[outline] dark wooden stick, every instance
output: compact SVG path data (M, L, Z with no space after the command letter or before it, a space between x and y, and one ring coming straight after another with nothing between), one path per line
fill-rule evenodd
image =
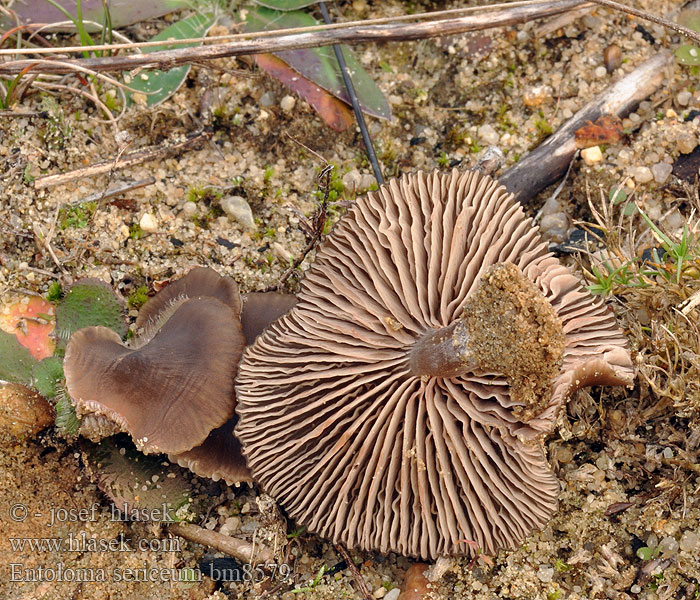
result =
M364 578L357 567L346 549L342 545L338 544L336 548L347 564L356 582L364 600L372 600L372 595Z
M498 9L478 14L449 19L445 19L405 24L364 25L265 38L253 39L155 52L84 59L62 59L55 64L50 60L43 60L32 72L63 74L73 72L75 65L97 72L129 71L140 68L167 70L179 65L200 61L226 57L341 44L356 44L367 42L407 41L454 35L471 31L507 26L556 15L588 3L583 0L553 0L542 4ZM0 75L16 75L28 66L37 63L36 58L0 63Z
M504 173L498 180L522 203L526 203L542 190L563 177L576 150L576 146L574 133L589 120L593 121L605 114L625 116L643 100L648 97L666 81L666 68L673 63L673 55L668 51L664 50L653 56L593 99L567 121L551 136L542 144Z

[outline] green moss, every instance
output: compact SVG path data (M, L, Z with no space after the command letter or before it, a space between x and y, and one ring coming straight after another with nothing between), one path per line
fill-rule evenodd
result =
M51 302L55 302L59 300L62 296L62 288L61 284L57 281L56 281L49 285L47 294L46 299Z
M138 223L133 223L129 228L129 236L131 240L137 240L141 239L144 235L143 231Z
M127 299L127 303L129 308L138 309L146 303L148 299L148 287L144 285L132 291L129 295Z
M97 201L86 202L64 208L59 211L58 220L60 229L64 230L68 228L74 228L78 229L86 227L97 208Z

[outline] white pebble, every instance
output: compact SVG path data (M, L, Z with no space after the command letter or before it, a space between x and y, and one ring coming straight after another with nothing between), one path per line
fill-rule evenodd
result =
M252 211L246 200L240 196L229 196L221 200L221 208L226 214L248 229L253 230L257 229Z
M486 144L491 145L495 145L499 142L500 136L490 124L484 124L478 128L478 135Z
M665 556L669 556L674 555L677 553L679 546L678 542L671 536L665 536L660 542L658 548L661 554Z
M284 112L290 112L294 109L296 102L296 97L289 95L285 95L280 102L280 106Z
M601 162L603 158L602 152L599 146L594 146L581 150L581 156L584 161L587 165L592 165Z
M267 107L272 106L275 102L275 98L272 92L267 91L260 97L259 102L260 106Z
M673 458L673 450L669 447L664 448L664 449L662 454L664 458L669 459Z
M139 226L143 232L150 233L157 231L158 225L156 220L153 214L149 213L145 213L141 218L139 222Z
M676 95L676 100L679 105L684 107L688 105L693 95L687 90L682 90Z
M546 565L541 565L537 572L537 576L541 581L546 583L551 581L553 577L554 573L554 567Z
M379 587L373 592L372 597L376 599L380 599L385 598L387 591L382 585L381 587Z
M394 588L388 592L387 593L384 597L384 600L397 600L399 597L400 593L400 589L398 588Z
M197 205L193 202L187 201L184 206L182 212L184 218L190 218L194 217L197 213Z
M273 252L277 257L280 261L286 265L291 264L293 258L291 254L283 245L278 242L273 242L271 246Z
M343 185L347 190L352 191L359 191L362 179L362 175L357 169L353 169L343 175L342 180Z
M651 171L648 167L644 166L639 166L634 168L632 175L637 183L643 184L651 182L653 179L653 175Z
M606 76L607 74L607 70L605 66L600 66L596 68L594 73L596 78L602 78Z

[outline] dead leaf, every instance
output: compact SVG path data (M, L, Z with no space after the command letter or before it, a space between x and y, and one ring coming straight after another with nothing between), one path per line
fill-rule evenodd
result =
M257 54L254 59L259 67L297 93L309 103L327 125L337 131L344 131L353 124L354 119L352 111L346 104L339 100L310 80L297 73L282 60L270 54Z
M622 123L619 117L608 114L600 117L594 122L589 121L577 130L575 132L576 147L582 149L595 146L602 144L614 144L619 142L622 137Z

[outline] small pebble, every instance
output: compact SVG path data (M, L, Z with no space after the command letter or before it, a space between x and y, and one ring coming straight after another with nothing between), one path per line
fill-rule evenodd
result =
M547 583L551 581L553 577L554 573L554 567L546 565L541 565L537 572L537 576L542 582Z
M545 99L551 96L546 86L540 86L542 85L530 87L523 92L523 102L526 106L533 107L541 106Z
M639 166L634 168L632 175L637 183L642 184L648 183L653 180L653 176L652 172L649 167L643 166Z
M357 169L353 169L343 175L342 180L343 185L347 190L352 191L359 191L362 179L362 175Z
M296 102L296 97L289 95L285 95L280 102L280 106L284 112L290 112L294 109Z
M611 73L621 65L622 61L622 53L618 45L612 44L605 49L603 55L605 66L608 73Z
M240 196L229 196L221 200L221 208L225 213L245 227L251 230L257 230L252 210L246 200Z
M145 213L141 218L139 222L139 226L143 232L150 233L157 231L158 225L156 220L153 214L149 213Z
M599 146L594 146L581 150L581 156L584 161L587 165L593 165L602 161L603 157L602 152Z
M635 584L631 586L630 591L633 594L639 594L641 591L641 586L637 584Z
M372 597L376 599L381 599L386 597L387 591L383 586L382 586L378 588L373 592Z
M384 600L397 600L399 597L400 593L400 589L398 588L394 588L388 592L387 593L384 597Z
M678 542L671 536L665 536L659 543L658 549L662 555L667 556L671 556L676 554L678 550L679 546Z
M595 69L594 74L596 78L601 78L606 76L608 72L608 71L605 66L600 66Z
M259 104L264 107L268 107L275 104L275 98L273 93L268 91L261 96L259 100Z
M283 264L288 265L293 261L293 257L287 249L283 245L278 242L273 242L271 246L272 250L275 255Z
M492 145L496 145L500 141L500 136L490 124L484 124L478 128L478 134L481 139L487 144Z
M197 205L193 202L187 201L184 206L182 212L184 218L190 218L194 217L197 213Z
M677 137L676 141L676 145L679 152L683 154L689 154L694 150L697 145L697 138L689 133L682 133Z
M682 90L677 94L676 99L677 103L681 106L684 107L688 105L693 95L687 90Z
M680 540L679 545L680 550L686 552L693 552L700 549L700 535L694 531L688 530L683 533Z
M567 447L562 447L557 450L556 454L556 458L560 463L565 464L570 463L573 459L573 453L571 449Z
M666 163L660 162L651 166L651 171L655 181L660 184L664 184L672 172L672 165Z

